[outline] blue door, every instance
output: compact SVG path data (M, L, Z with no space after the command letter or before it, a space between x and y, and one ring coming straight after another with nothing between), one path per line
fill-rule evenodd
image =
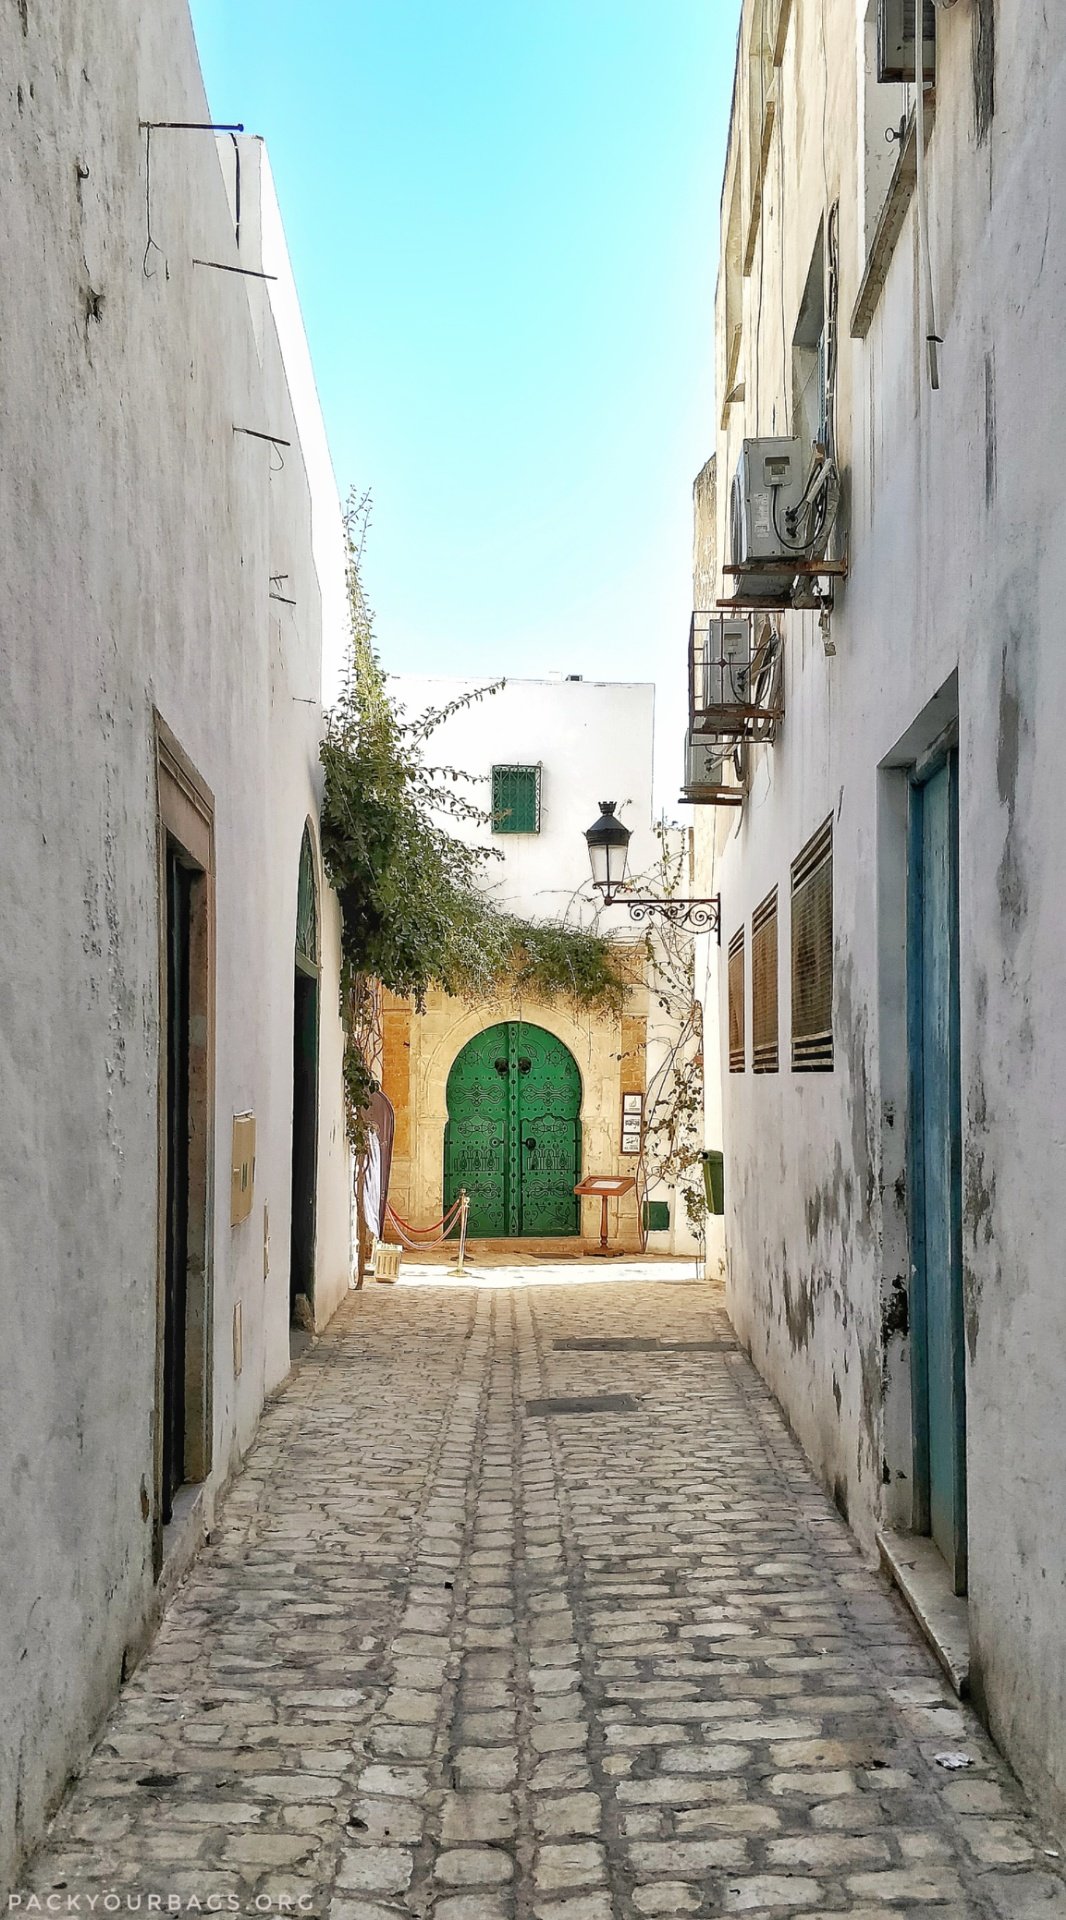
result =
M912 1394L914 1411L915 1529L929 1533L947 1563L956 1593L967 1591L965 1434L966 1430L961 1227L961 1092L959 1054L959 933L957 755L953 751L913 777L911 789L908 964L909 984Z

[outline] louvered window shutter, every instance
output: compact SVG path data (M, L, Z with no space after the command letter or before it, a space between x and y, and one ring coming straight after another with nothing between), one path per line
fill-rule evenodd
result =
M498 765L492 768L492 829L494 833L540 833L540 804L541 766Z
M745 996L744 931L742 927L733 937L728 952L729 1072L743 1072L745 1067Z
M830 816L792 864L791 961L792 993L792 1071L831 1071L833 1067L832 995L833 979L833 905L832 820Z
M777 1072L779 1067L778 1012L778 895L775 887L752 915L752 932L753 1070L757 1073Z

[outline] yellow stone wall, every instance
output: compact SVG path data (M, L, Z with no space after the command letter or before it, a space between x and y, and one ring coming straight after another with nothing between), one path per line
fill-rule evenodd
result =
M470 1038L498 1022L520 1019L549 1031L567 1046L575 1058L582 1077L582 1172L636 1175L636 1157L624 1159L619 1154L622 1092L644 1090L648 991L640 984L631 987L626 1013L619 1018L580 1013L525 997L519 1004L507 994L474 1007L436 991L429 996L424 1013L416 1013L410 1003L387 994L383 1001L383 1088L397 1112L390 1200L399 1215L417 1227L440 1219L443 1208L443 1158L447 1078L453 1062ZM636 1198L632 1193L609 1205L610 1239L630 1251L640 1247ZM584 1239L598 1243L601 1202L582 1199L581 1228Z

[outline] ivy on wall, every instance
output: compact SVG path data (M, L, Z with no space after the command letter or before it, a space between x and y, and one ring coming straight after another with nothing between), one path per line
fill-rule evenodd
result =
M380 1055L379 985L422 1006L431 987L473 1002L508 991L599 1013L620 1013L626 994L625 962L603 935L564 923L526 921L495 906L480 886L486 863L500 855L497 849L469 844L451 830L455 823L490 819L459 791L469 780L462 770L428 763L425 750L432 735L451 714L489 698L503 683L477 688L411 721L393 703L375 646L372 619L362 587L361 571L370 500L350 497L345 515L351 648L345 687L328 719L320 754L326 775L320 835L325 868L342 906L342 1005L347 1033L345 1080L349 1129L358 1145L363 1109L375 1087Z

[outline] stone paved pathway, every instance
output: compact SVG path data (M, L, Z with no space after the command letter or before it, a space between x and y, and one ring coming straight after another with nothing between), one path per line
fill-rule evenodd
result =
M859 1559L846 1528L808 1473L773 1403L732 1340L718 1292L669 1268L494 1271L479 1288L440 1278L353 1295L271 1408L209 1545L120 1701L23 1892L143 1894L143 1911L182 1904L329 1916L329 1920L637 1920L641 1916L934 1914L939 1919L1061 1920L1066 1911L1058 1853L969 1712L958 1708L897 1601ZM528 1405L549 1396L621 1396L612 1409L545 1414ZM572 1339L676 1343L592 1351L560 1348ZM975 1764L951 1774L934 1763L943 1750L966 1751Z

